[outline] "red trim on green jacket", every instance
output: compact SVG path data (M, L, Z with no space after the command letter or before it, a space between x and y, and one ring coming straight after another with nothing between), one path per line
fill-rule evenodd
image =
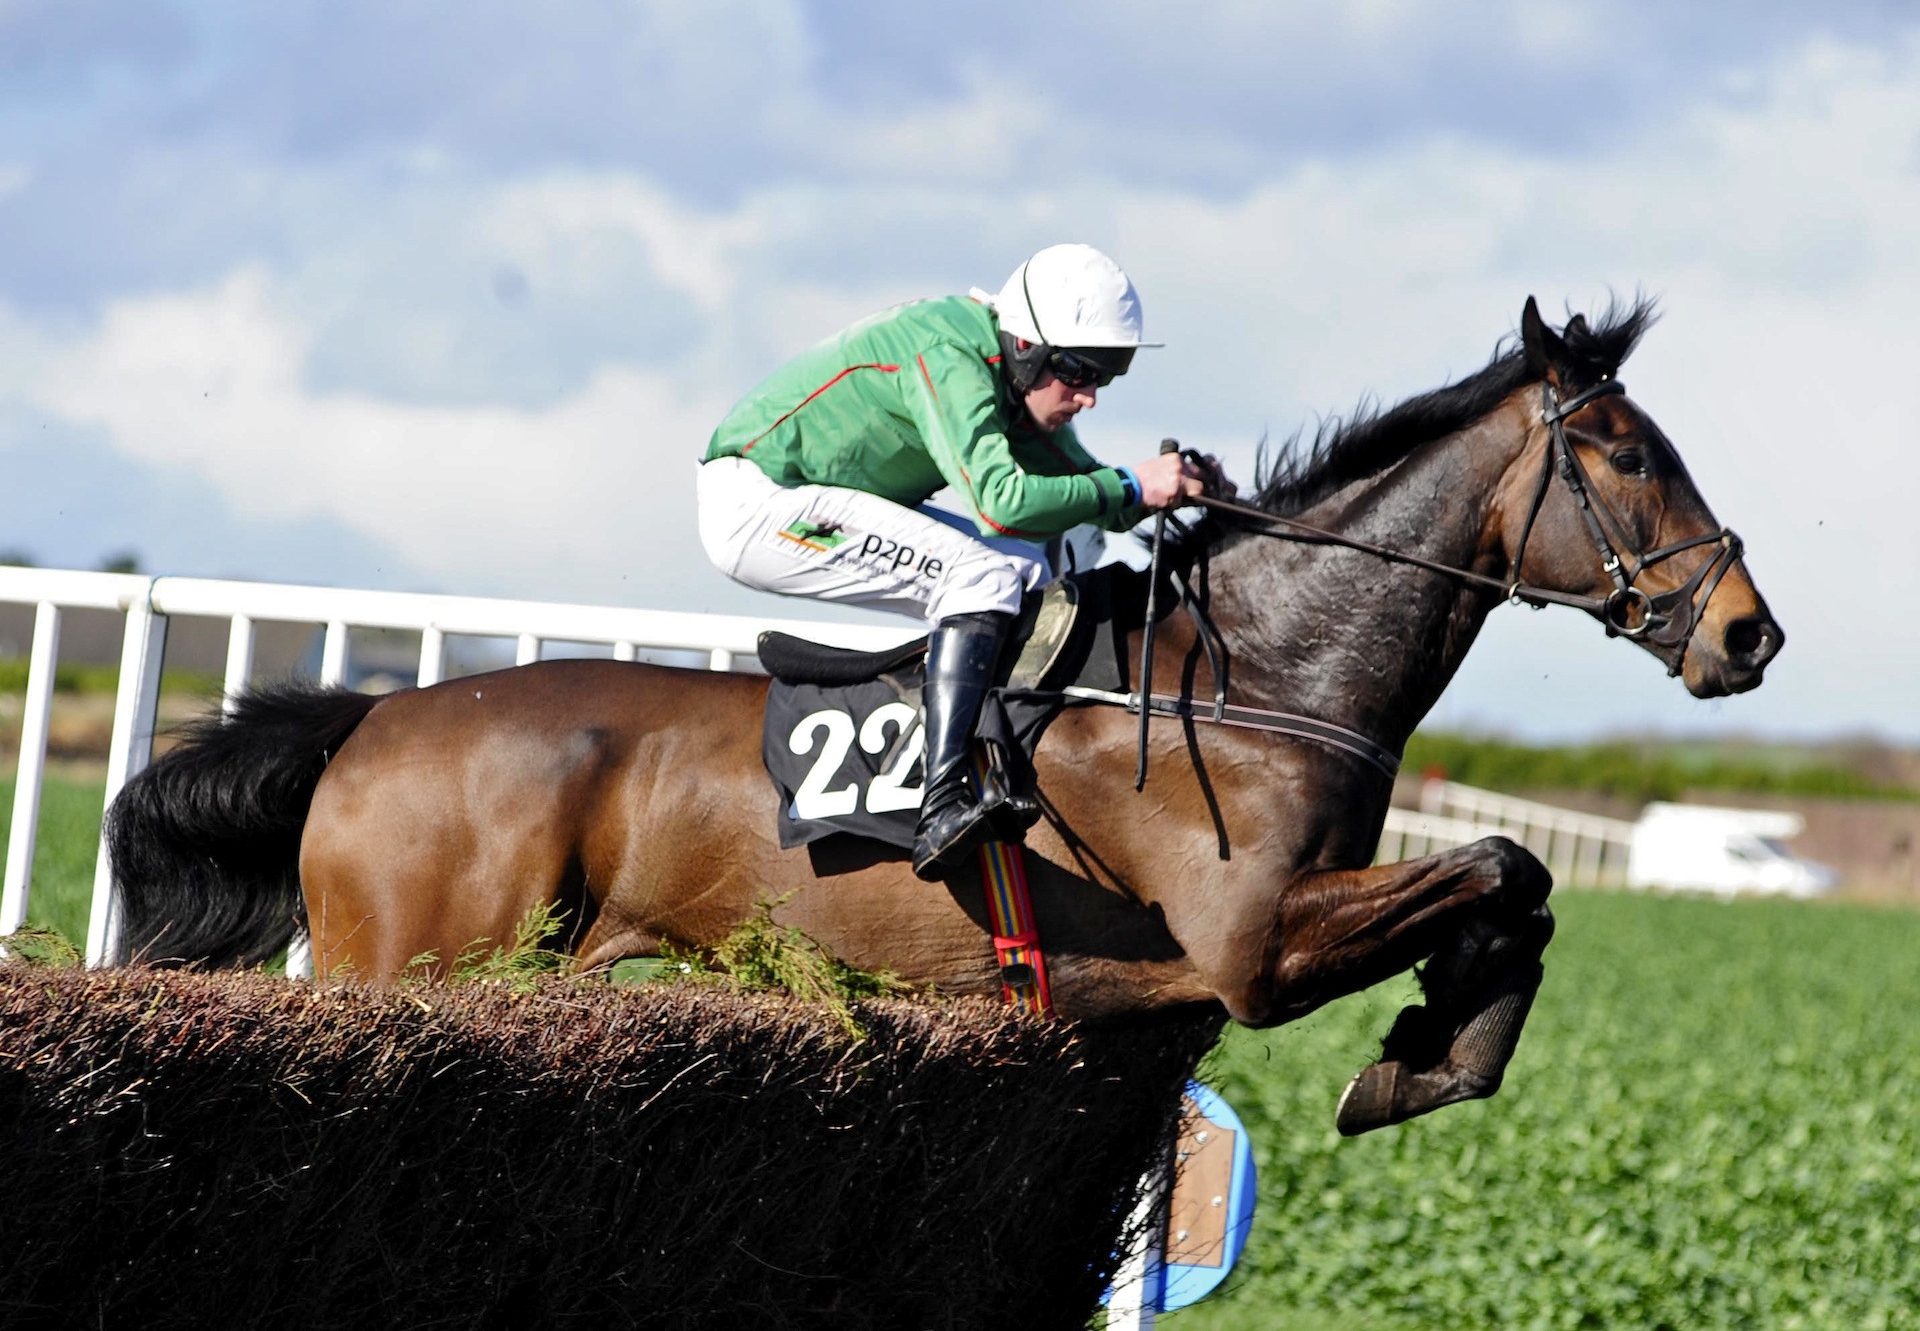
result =
M743 445L739 455L744 457L757 443L782 425L800 410L854 371L868 369L895 374L900 368L898 364L866 363L845 367L825 383L819 386L760 433ZM922 362L923 374L925 368Z
M960 473L966 484L969 499L978 518L1001 535L1027 540L1044 539L1046 534L1002 525L985 512L984 507L980 502L969 472L962 466Z

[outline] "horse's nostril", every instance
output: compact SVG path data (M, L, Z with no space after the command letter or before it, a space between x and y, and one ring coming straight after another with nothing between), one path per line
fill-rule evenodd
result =
M1731 658L1749 667L1759 667L1776 655L1783 640L1783 635L1772 621L1763 617L1750 617L1738 620L1729 625L1725 633L1725 643L1728 654Z

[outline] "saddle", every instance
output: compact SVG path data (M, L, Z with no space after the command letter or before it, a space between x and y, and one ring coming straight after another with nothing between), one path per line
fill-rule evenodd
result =
M911 851L922 790L924 737L919 725L926 639L879 651L855 651L770 631L758 638L758 658L772 676L765 713L762 758L781 796L780 845L786 849L840 833L863 836ZM1032 790L1031 758L1043 732L1065 704L1056 690L1072 682L1124 688L1126 608L1138 624L1144 595L1137 572L1107 565L1060 581L1028 597L974 732L986 759L985 779L1013 791Z

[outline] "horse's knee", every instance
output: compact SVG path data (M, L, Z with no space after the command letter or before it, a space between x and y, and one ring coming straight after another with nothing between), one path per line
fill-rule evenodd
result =
M1477 992L1529 971L1537 975L1539 962L1554 933L1554 917L1544 903L1517 919L1480 916L1467 921L1450 941L1434 952L1421 976L1423 991L1436 1002L1449 1007L1472 1001Z
M1546 903L1542 902L1521 921L1517 930L1524 943L1537 953L1543 952L1554 936L1556 929L1555 917Z
M1518 913L1529 913L1544 907L1552 887L1552 875L1543 862L1527 849L1506 836L1489 836L1471 847L1482 857L1486 877L1488 893Z

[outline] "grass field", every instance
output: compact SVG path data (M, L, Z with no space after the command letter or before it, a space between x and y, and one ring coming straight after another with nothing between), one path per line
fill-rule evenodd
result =
M1218 1297L1164 1320L1179 1331L1332 1328L1895 1328L1920 1326L1920 1021L1920 916L1845 906L1753 901L1736 903L1570 892L1555 900L1561 930L1547 957L1547 982L1501 1095L1350 1142L1330 1127L1340 1086L1372 1053L1408 988L1389 985L1274 1033L1232 1032L1202 1073L1246 1120L1260 1171L1260 1209L1246 1258Z
M1411 983L1392 983L1276 1032L1232 1031L1203 1071L1246 1121L1259 1162L1260 1208L1248 1254L1219 1296L1164 1321L1178 1331L1476 1328L1920 1328L1920 999L1920 915L1850 906L1562 892L1543 992L1502 1095L1350 1142L1332 1132L1332 1111L1344 1081L1372 1057ZM82 938L100 808L97 786L49 781L36 867L32 920Z
M56 929L75 943L84 947L96 852L102 818L103 788L98 782L77 782L48 774L43 783L41 816L36 842L28 918L31 925ZM11 810L15 783L11 774L0 778L0 810ZM10 844L10 819L0 820L0 851Z

